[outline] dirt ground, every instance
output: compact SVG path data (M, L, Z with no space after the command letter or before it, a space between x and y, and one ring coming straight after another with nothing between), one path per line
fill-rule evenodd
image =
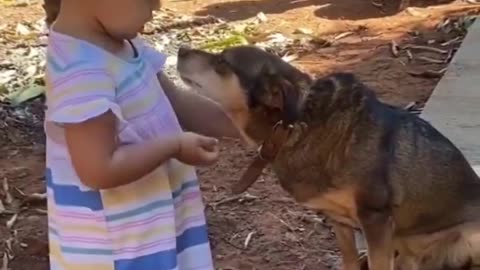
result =
M391 39L400 44L418 44L435 46L452 38L451 34L442 34L431 29L446 16L470 13L478 13L478 9L467 8L459 2L438 4L431 1L414 1L415 9L395 14L396 1L388 1L384 12L370 4L370 0L335 0L329 5L327 0L257 0L222 1L208 0L179 1L163 3L168 7L176 9L180 13L202 15L210 14L234 21L247 19L262 11L269 18L262 28L293 34L298 27L307 28L320 37L324 34L351 31L351 35L328 47L304 53L293 63L309 73L321 75L334 70L353 71L377 92L381 99L396 105L404 105L412 101L425 102L440 78L426 78L409 75L407 71L440 70L447 64L418 59L409 61L408 56L392 57ZM223 141L222 146L222 159L213 167L199 170L205 200L208 204L206 210L217 269L276 269L280 270L339 269L339 255L331 229L322 217L297 205L277 184L273 174L268 172L242 197L232 198L228 189L246 167L253 154L236 141ZM30 125L19 124L6 127L3 131L12 143L0 143L0 180L7 179L13 196L22 200L22 193L44 192L44 154L41 122ZM6 212L0 215L0 240L4 242L13 237L12 247L14 256L9 265L14 270L48 269L47 223L43 203L25 203L16 208L23 208L13 228L9 229L4 225L13 215ZM2 8L3 18L9 22L40 19L43 15L39 5L26 7ZM41 100L33 108L41 113ZM442 47L448 49L458 46L458 42ZM245 247L245 239L250 235L249 245Z

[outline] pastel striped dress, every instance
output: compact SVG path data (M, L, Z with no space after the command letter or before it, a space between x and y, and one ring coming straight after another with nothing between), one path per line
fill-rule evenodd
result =
M47 84L47 108L45 120L46 144L46 171L48 206L50 264L52 270L168 270L213 269L203 204L195 169L172 159L138 181L117 188L97 191L83 185L76 174L66 148L62 124L80 122L110 110L116 115L118 124L118 140L124 144L141 142L146 139L180 133L181 129L174 112L156 77L156 73L162 69L165 60L164 56L138 39L131 41L139 54L129 61L117 57L85 41L51 31L47 52L46 80Z

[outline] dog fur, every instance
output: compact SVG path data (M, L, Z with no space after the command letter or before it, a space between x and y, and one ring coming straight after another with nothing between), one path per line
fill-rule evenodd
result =
M214 54L182 47L178 53L178 72L186 84L221 104L247 138L258 144L265 140L274 124L286 117L295 118L296 127L307 125L307 129L295 128L294 134L280 150L278 155L271 165L282 187L300 203L325 214L332 223L343 258L344 270L357 270L361 267L355 245L354 229L361 230L366 240L368 268L374 270L408 270L473 269L480 266L480 180L458 148L431 125L414 114L379 101L372 90L350 73L334 73L315 80L278 57L255 47L239 46Z
M56 19L60 10L61 0L44 0L42 6L45 12L46 17L45 18L45 22L48 28L49 27L50 27Z

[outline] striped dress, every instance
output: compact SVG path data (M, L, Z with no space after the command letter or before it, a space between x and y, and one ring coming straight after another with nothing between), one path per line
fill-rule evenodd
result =
M46 81L47 85L47 108L44 126L47 138L46 147L46 171L48 206L50 266L52 270L128 270L213 269L203 204L195 169L172 159L141 179L127 185L107 190L92 190L82 184L73 167L66 147L62 124L80 122L111 110L117 118L117 136L120 143L127 144L178 133L182 131L175 114L155 75L163 68L166 57L138 39L132 41L138 56L128 60L119 58L87 42L55 32L50 31L47 53Z

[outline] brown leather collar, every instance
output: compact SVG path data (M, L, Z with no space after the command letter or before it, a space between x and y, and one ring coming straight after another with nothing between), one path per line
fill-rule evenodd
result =
M264 168L270 163L274 161L279 151L283 144L287 141L290 136L292 132L293 126L292 124L286 124L282 121L278 121L275 125L272 130L270 136L263 142L258 151L258 153L254 160L247 169L240 180L233 186L232 191L235 194L239 194L245 192L250 186L254 184L261 174Z

